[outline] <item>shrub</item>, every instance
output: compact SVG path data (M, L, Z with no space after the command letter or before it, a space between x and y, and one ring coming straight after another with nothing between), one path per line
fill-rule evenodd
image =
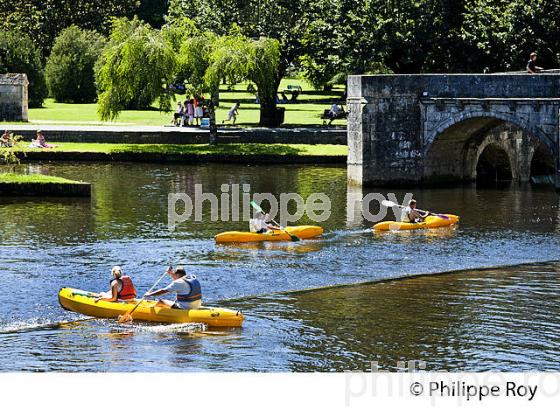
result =
M35 46L33 40L26 35L16 32L0 31L0 73L26 73L29 83L28 93L29 99L28 103L30 107L41 107L48 93L45 80L43 66L40 58L40 54Z
M97 96L95 83L94 66L101 53L104 43L104 38L96 32L82 29L76 26L70 26L62 31L56 39L47 62L45 71L47 84L50 96L58 102L68 102L81 103L94 102Z

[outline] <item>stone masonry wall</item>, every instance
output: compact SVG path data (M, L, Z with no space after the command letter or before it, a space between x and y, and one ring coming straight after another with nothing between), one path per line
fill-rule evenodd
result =
M351 183L370 185L428 182L432 179L459 179L470 178L469 164L465 164L464 149L468 140L484 131L489 130L503 123L512 123L547 145L555 157L556 169L560 170L559 140L560 74L529 75L525 74L466 75L396 75L350 76L348 82L348 106L350 111L348 127L348 178Z
M0 121L28 121L28 82L26 74L9 74L0 74Z

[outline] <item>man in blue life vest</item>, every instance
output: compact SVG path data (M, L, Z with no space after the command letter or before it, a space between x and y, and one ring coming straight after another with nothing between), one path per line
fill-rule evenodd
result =
M193 275L187 275L183 267L179 266L174 271L172 267L168 267L166 272L173 280L167 287L156 290L146 294L145 297L158 296L170 293L176 293L176 301L161 299L158 303L172 308L185 309L197 309L201 307L202 303L202 295L200 281Z

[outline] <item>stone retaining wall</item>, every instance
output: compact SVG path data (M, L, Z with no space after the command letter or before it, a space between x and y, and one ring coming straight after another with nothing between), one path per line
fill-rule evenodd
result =
M9 73L7 74L0 74L0 121L28 121L28 82L26 74L17 74Z
M15 126L10 128L15 134L22 135L27 142L36 137L36 129L42 129L48 142L116 143L137 144L209 144L209 132L205 130L187 130L171 127L106 127L102 126L80 127L58 127L45 125L33 127L28 126L22 127ZM347 135L345 128L313 128L253 128L229 130L225 129L219 130L219 143L255 143L276 144L280 143L287 144L323 144L346 145Z
M282 155L271 155L267 154L263 155L207 154L183 154L139 153L108 153L86 152L61 152L45 150L43 151L31 151L19 156L22 162L31 161L88 161L111 162L115 161L122 162L170 163L196 164L205 163L280 164L346 164L346 156L292 155L288 154Z

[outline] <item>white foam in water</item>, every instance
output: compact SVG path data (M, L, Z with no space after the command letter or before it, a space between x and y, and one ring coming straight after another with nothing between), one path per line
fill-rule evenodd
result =
M16 321L0 326L0 333L4 333L23 332L32 330L39 329L56 325L56 322L47 321L43 318L32 318L26 320L20 321Z
M138 332L153 333L190 333L206 331L207 329L207 325L203 323L177 323L179 324L157 325L140 324L124 325L120 325L116 327L117 330Z

